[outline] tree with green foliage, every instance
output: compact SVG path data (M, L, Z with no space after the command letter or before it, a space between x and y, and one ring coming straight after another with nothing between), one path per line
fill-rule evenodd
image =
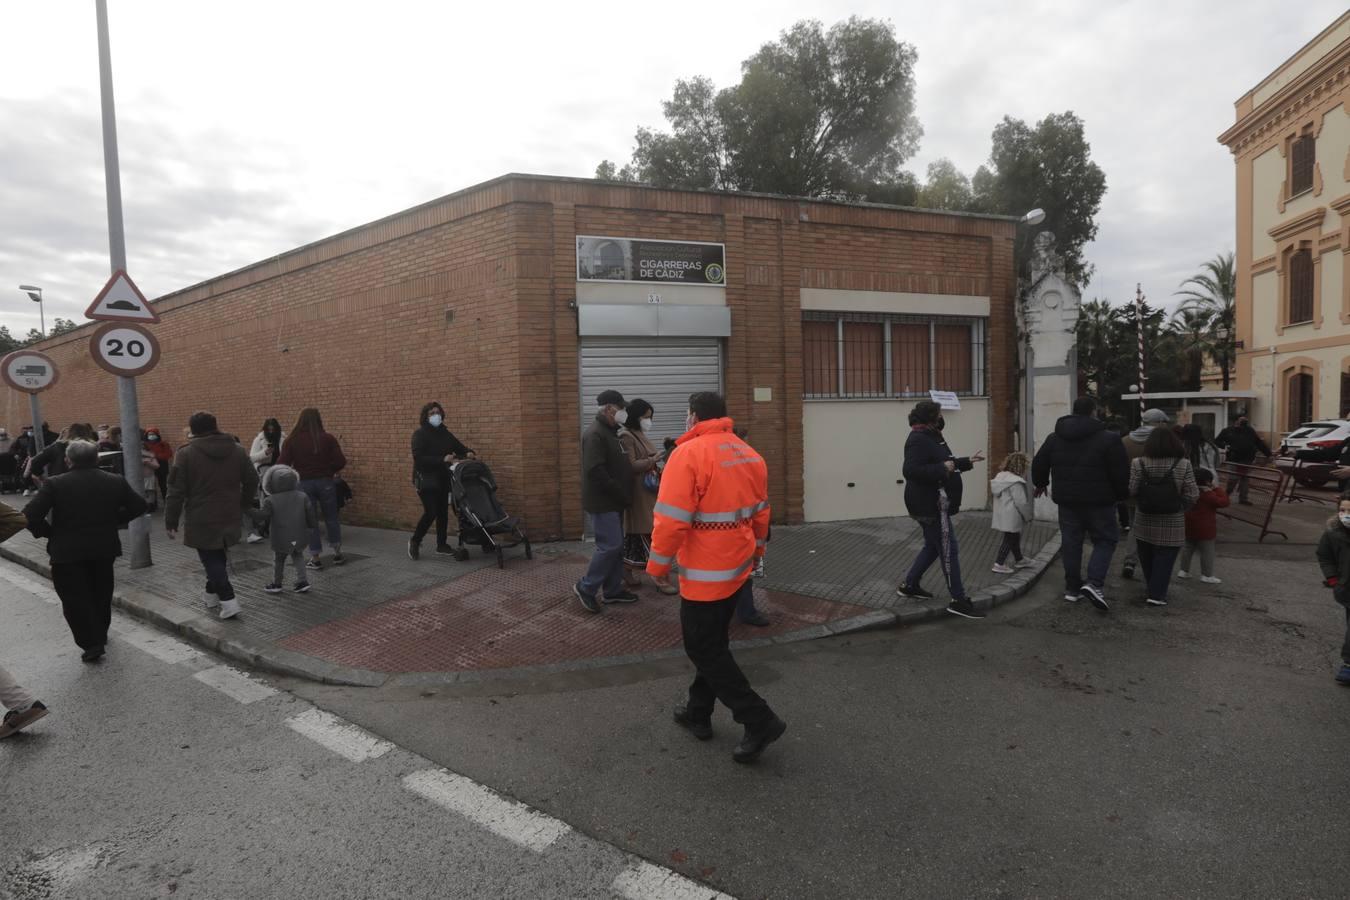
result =
M974 209L974 197L970 179L963 173L948 158L941 158L930 163L927 168L927 178L917 197L917 205L925 208L952 211L969 211Z
M1169 329L1175 341L1185 375L1184 390L1197 391L1201 389L1202 375L1206 359L1214 352L1210 316L1202 310L1182 306L1173 311L1169 321Z
M980 167L971 180L976 210L1018 217L1037 207L1047 213L1043 226L1020 229L1016 249L1017 271L1024 274L1031 252L1033 231L1049 230L1055 234L1057 252L1064 256L1068 280L1081 287L1089 280L1094 267L1084 258L1084 246L1097 235L1096 218L1106 186L1105 173L1092 159L1082 120L1071 111L1060 114L1050 114L1030 128L1024 121L1005 116L993 132L989 165Z
M12 335L7 326L0 326L0 355L6 354L20 348L23 343Z
M81 327L74 320L57 317L48 332L48 337L52 337L67 333Z
M1207 323L1210 353L1220 368L1222 376L1222 390L1227 391L1230 387L1230 367L1236 356L1235 289L1236 283L1234 253L1219 254L1201 266L1201 272L1183 282L1177 295L1185 299L1179 309L1193 311L1202 316Z
M671 130L638 129L632 161L621 168L606 159L596 170L597 178L638 181L664 187L744 190L797 196L866 199L878 202L914 201L914 179L900 168L916 149L922 130L914 114L914 47L897 40L893 24L854 16L826 30L818 20L801 20L743 62L740 83L718 90L707 77L680 81L662 108Z
M1080 392L1100 395L1112 364L1113 336L1119 323L1121 311L1106 300L1095 298L1081 303L1077 327L1077 348Z

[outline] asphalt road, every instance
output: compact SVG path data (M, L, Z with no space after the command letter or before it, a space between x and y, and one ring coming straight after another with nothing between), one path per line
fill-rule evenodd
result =
M336 898L637 897L704 898L712 893L499 796L314 708L310 703L223 666L219 661L118 614L107 659L96 666L81 663L49 589L9 562L0 562L0 660L53 711L29 729L0 743L0 899L19 900L58 898Z
M1300 551L1293 548L1254 559L1220 558L1221 587L1179 587L1168 610L1145 609L1139 588L1114 586L1111 616L1061 602L1055 579L983 622L960 621L744 653L749 675L791 725L787 735L753 768L731 762L736 730L722 713L716 740L701 745L667 721L688 677L680 660L520 683L365 690L283 681L241 680L212 659L122 618L106 663L81 665L47 590L15 567L0 562L0 659L54 708L30 733L0 743L0 897L607 897L700 898L712 892L641 863L629 851L739 897L1319 897L1344 895L1350 872L1344 837L1350 692L1331 681L1343 620ZM541 811L523 810L479 783Z
M354 690L298 684L298 692L426 757L530 803L593 835L743 897L1343 897L1350 879L1343 810L1350 793L1350 691L1332 681L1344 620L1319 582L1309 548L1289 548L1250 559L1219 558L1223 586L1180 585L1168 610L1145 608L1139 583L1112 586L1115 607L1109 617L1062 601L1055 569L1035 592L981 622L958 621L744 653L751 679L790 724L788 734L753 768L731 763L736 730L721 712L717 740L701 745L669 723L668 708L682 695L687 669L679 662L463 688Z

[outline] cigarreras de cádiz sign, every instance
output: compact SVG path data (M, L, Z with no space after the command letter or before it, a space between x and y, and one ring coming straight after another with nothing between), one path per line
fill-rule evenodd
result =
M577 281L611 281L653 283L671 283L710 286L723 286L725 282L725 249L722 243L606 237L577 235Z

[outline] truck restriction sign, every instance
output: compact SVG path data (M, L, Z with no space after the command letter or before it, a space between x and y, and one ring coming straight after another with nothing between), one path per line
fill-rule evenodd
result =
M96 363L111 374L128 377L144 374L156 366L160 356L160 347L156 338L147 330L137 325L125 323L108 323L99 328L90 339L90 351Z
M0 375L5 383L16 390L32 394L36 394L53 386L58 378L57 366L51 358L41 352L29 350L19 350L6 355L0 362Z

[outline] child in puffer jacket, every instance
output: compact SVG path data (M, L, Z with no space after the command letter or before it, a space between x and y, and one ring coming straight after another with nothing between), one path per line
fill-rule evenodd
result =
M317 524L316 512L307 495L299 490L299 474L293 467L278 464L269 468L264 476L264 489L267 495L260 509L248 511L256 524L270 523L270 540L274 555L274 580L263 588L269 595L282 592L286 560L288 556L295 568L297 580L293 587L294 592L305 593L311 589L307 579L303 555L311 531Z
M992 527L1003 536L992 571L1001 574L1010 574L1017 568L1026 568L1034 565L1022 555L1020 536L1024 526L1033 519L1032 495L1026 479L1029 462L1025 453L1013 452L1006 457L992 482L993 504ZM1014 560L1013 566L1006 566L1005 562L1010 552Z
M1347 629L1341 652L1342 664L1335 678L1338 684L1350 685L1350 491L1341 495L1337 516L1329 520L1317 547L1316 554L1324 579L1325 586L1332 589L1335 601L1343 607L1346 615Z

